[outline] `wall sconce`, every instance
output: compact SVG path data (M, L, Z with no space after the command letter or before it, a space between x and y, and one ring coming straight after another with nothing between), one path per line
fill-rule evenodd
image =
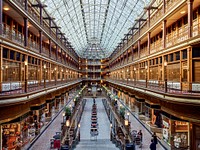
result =
M25 66L29 65L28 64L27 61L24 61Z
M125 120L125 126L128 126L129 123L128 120Z
M66 126L69 127L70 123L70 121L68 119L66 122Z

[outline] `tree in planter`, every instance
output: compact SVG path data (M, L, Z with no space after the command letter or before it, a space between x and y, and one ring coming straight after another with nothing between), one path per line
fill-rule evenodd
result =
M120 107L120 109L119 113L122 118L125 119L125 108L124 107Z
M66 107L65 112L66 120L68 120L71 115L71 111L70 107Z

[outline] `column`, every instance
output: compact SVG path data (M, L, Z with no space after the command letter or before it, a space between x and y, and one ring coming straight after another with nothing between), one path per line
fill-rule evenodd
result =
M132 45L131 56L132 54L132 62L134 58L134 45Z
M24 45L25 47L28 46L28 19L26 18L24 18Z
M27 12L28 9L28 0L24 0L24 7Z
M163 14L165 14L166 6L166 0L163 0Z
M193 15L193 0L189 0L187 1L188 9L188 38L192 37L192 29Z
M58 60L58 45L56 43L56 60Z
M42 78L43 71L43 67L41 62L40 64L40 68L39 81L40 86L42 83L42 82L43 76Z
M193 72L192 67L192 47L190 47L192 46L188 47L187 52L187 67L188 71L187 69L187 75L188 89L190 92L192 89L192 70Z
M3 130L2 129L2 125L0 125L0 149L2 149L2 136Z
M29 92L28 91L28 57L26 54L25 59L24 65L25 69L25 93Z
M147 21L148 25L148 28L150 28L150 8L148 8L147 11L148 19L148 23Z
M147 37L148 35L148 43L147 47L148 53L147 53L149 56L150 52L151 48L150 50L151 38L151 32L148 32Z
M49 58L51 58L51 50L52 52L51 45L51 39L49 37Z
M39 53L42 53L42 31L39 31L39 39L40 37L39 46Z
M128 54L128 50L126 52L127 62L127 64L129 59Z
M164 20L163 23L163 40L162 38L163 42L163 48L166 48L166 20Z
M4 67L3 66L3 47L0 47L0 68ZM3 75L2 69L0 69L0 93L2 91L2 87Z
M3 33L3 0L0 0L0 35L4 34Z
M43 10L43 8L40 4L39 8L40 10L40 24L42 27L43 23L43 18L42 14Z
M138 41L138 58L140 58L140 45L141 41L139 39Z

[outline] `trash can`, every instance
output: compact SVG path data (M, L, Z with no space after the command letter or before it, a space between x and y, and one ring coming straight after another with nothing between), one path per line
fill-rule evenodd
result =
M69 149L68 145L62 145L61 148L61 150L69 150Z
M130 144L126 144L126 150L135 150L135 145L132 143L128 143Z

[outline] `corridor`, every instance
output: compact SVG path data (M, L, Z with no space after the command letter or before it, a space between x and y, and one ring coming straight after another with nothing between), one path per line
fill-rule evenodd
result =
M89 98L88 98L86 103L82 118L81 117L80 128L80 141L78 145L76 146L75 150L115 150L119 149L110 141L110 123L109 121L103 105L102 100L101 98L97 98L95 102L96 102L97 110L97 114L98 122L97 120L98 126L98 133L99 133L95 141L95 137L90 137L91 118L91 112L93 103L93 99Z

